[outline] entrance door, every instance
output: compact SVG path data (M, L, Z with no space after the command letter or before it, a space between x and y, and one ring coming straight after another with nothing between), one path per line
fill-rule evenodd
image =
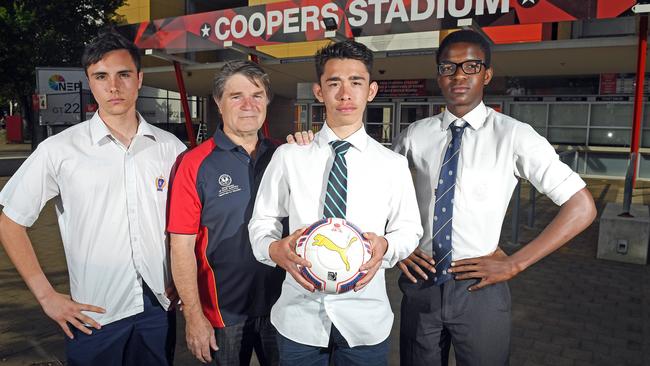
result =
M394 115L395 105L394 103L374 103L368 105L366 111L366 130L368 134L376 140L384 145L390 146L392 144Z

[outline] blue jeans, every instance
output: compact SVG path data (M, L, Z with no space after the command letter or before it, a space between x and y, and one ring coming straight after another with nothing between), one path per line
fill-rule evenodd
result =
M217 366L239 366L250 365L253 350L255 350L256 355L261 366L274 366L278 365L277 331L270 321L269 316L258 317L250 318L241 323L230 326L215 329L215 334L219 350L213 353L213 357Z
M350 347L347 342L333 324L330 334L329 346L326 348L306 345L295 342L278 333L278 345L280 353L280 365L285 366L328 366L331 359L334 365L339 366L385 366L388 362L389 343L388 338L382 342L376 345Z
M143 281L144 312L114 322L104 326L99 330L93 328L90 336L70 325L75 339L66 338L66 352L67 364L73 366L100 365L113 366L172 365L175 343L175 311L165 311L160 305L152 292Z

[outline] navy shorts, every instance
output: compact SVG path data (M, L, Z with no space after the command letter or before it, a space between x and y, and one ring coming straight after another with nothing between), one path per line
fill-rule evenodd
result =
M104 326L99 330L92 328L92 335L87 335L69 324L75 339L66 338L66 352L67 364L72 366L99 365L172 365L175 342L175 312L164 310L147 285L143 283L144 312L114 322Z

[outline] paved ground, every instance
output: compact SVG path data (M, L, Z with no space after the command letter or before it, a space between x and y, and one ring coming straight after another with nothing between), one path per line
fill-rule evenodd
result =
M648 266L633 265L599 260L595 259L599 222L595 222L591 227L568 245L534 266L511 281L513 304L513 332L511 364L516 366L551 365L650 365L650 270ZM5 254L0 252L0 342L0 365L64 365L63 335L55 324L45 316L13 268ZM65 262L53 208L48 205L34 227L29 230L39 258L48 277L59 291L67 291L68 287ZM622 195L621 181L590 180L589 184L601 213L606 202L621 201ZM521 228L520 242L527 242L543 229L557 211L551 202L543 198L538 200L536 225L532 228ZM183 332L183 322L180 316L176 365L198 365L186 350ZM388 277L388 288L394 311L398 316L400 296L396 283L397 271L390 271ZM391 365L398 365L398 319L396 318L391 340ZM650 183L635 191L635 202L650 204ZM510 222L506 221L501 243L509 252L517 248L510 244ZM6 178L0 178L0 188L6 182ZM526 211L522 211L522 221Z
M13 174L31 152L31 144L6 143L5 138L5 130L0 129L0 176L8 176Z

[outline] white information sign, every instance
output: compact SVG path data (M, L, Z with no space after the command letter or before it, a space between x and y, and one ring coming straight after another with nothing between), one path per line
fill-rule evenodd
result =
M80 99L82 94L85 94L83 102L90 103L88 82L83 69L79 68L44 68L36 68L38 94L41 101L40 106L40 123L43 125L66 125L80 123L83 114L82 112L85 106Z

